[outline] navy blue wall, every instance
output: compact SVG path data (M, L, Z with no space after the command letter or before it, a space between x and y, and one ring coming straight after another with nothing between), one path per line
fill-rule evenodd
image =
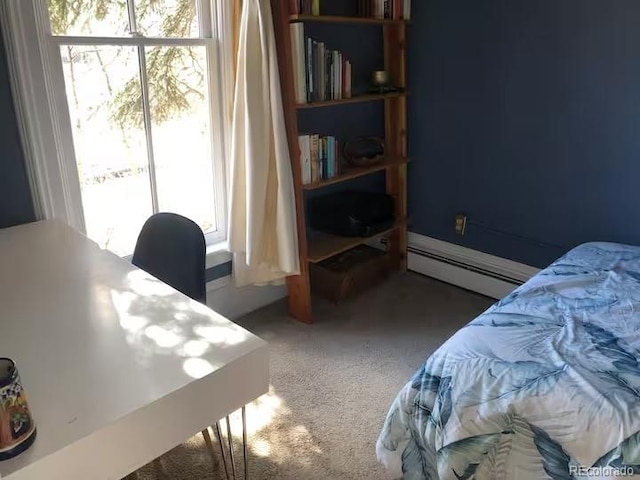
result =
M601 240L640 244L640 27L640 1L634 0L422 0L413 2L413 22L409 29L409 152L414 161L410 166L409 205L415 232L537 266L544 266L569 248L586 241ZM467 213L470 223L465 237L453 234L454 216L458 212Z
M12 101L4 48L2 41L2 33L0 30L0 228L35 221L35 216L20 143L14 108Z

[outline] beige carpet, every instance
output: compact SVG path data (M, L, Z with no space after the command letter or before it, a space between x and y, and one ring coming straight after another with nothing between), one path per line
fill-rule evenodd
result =
M242 318L238 323L270 343L271 391L248 408L250 436L249 474L252 479L293 479L297 480L358 479L374 480L387 478L375 459L375 443L388 408L396 394L425 359L454 332L493 303L487 298L414 274L399 275L362 296L338 306L320 301L314 304L316 316L313 326L300 324L287 318L285 302L280 302ZM212 472L212 461L200 435L166 454L158 461L145 467L132 477L141 480L169 479L190 480L207 480L225 477ZM236 434L241 432L240 419L236 415L233 424ZM242 457L237 453L238 466Z

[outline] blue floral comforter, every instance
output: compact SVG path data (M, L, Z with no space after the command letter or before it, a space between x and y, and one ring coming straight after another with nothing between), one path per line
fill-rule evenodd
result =
M588 243L575 248L460 330L432 355L399 394L392 405L377 443L377 457L397 479L569 479L598 474L610 479L619 474L640 474L640 248L610 243Z

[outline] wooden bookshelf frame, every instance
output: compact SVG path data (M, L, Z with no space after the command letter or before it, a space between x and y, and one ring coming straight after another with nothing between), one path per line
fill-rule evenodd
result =
M316 183L305 184L301 187L305 190L313 190L326 187L326 186L342 182L364 176L379 171L394 167L409 162L408 158L401 157L397 158L393 157L387 157L382 162L368 166L356 167L351 167L346 169L341 173L333 177L315 182Z
M407 21L375 18L295 15L289 12L289 2L281 0L271 0L272 5L284 110L294 183L301 274L287 277L289 314L301 322L309 323L313 321L311 290L309 274L309 263L316 263L377 237L387 237L392 266L399 271L406 271L407 241L407 193L406 96L406 51L405 38ZM296 104L295 97L293 63L289 24L295 21L307 21L331 23L348 23L379 26L384 39L384 49L385 67L390 73L395 86L401 88L400 92L377 95L365 95L348 99L302 104ZM383 101L385 106L385 138L387 157L381 165L349 170L338 176L309 185L303 185L298 142L298 110L356 103L366 101ZM396 222L392 227L371 238L350 238L313 234L308 237L305 215L304 190L311 190L346 181L382 170L386 173L386 192L394 198Z
M302 21L328 23L345 23L354 24L377 25L382 25L406 23L408 21L401 19L388 19L369 17L343 16L315 15L299 14L289 15L289 21L291 22Z
M365 94L337 100L332 100L320 101L305 103L296 103L295 105L297 109L319 108L346 104L385 100L398 97L405 96L406 92L391 92L393 93L381 94Z

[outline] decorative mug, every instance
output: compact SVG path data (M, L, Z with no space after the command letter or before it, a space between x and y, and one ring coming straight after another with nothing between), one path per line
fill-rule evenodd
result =
M20 381L19 375L14 362L7 358L0 358L0 461L15 457L23 452L33 444L36 436L36 427L28 407L24 390Z

